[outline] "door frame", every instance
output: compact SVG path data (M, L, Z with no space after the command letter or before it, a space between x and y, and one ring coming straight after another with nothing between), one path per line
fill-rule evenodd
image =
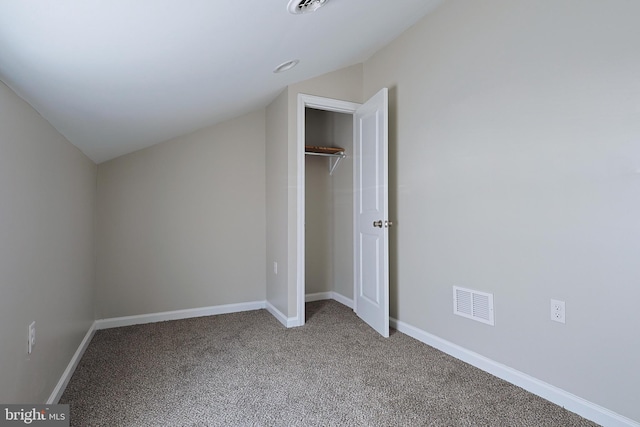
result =
M305 118L305 109L310 108L353 115L362 104L300 93L297 96L297 144L296 148L297 156L297 216L297 265L296 288L297 295L296 302L297 307L296 314L296 326L301 326L305 324L305 298L306 294L305 277L306 260L305 245L305 134L306 127ZM350 161L354 161L352 155Z

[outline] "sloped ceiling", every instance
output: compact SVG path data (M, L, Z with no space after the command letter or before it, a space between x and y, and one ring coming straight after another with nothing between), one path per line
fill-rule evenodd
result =
M267 105L286 85L363 61L434 9L441 0L329 0L323 8L309 14L293 15L287 11L288 0L256 0L252 2L232 0L87 0L7 0L0 2L0 79L28 102L61 133L97 163L176 137ZM288 72L276 74L272 71L279 63L298 58L301 64Z

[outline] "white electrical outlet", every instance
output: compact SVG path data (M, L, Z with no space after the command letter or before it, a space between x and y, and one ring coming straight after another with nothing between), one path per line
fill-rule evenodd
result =
M565 323L565 318L566 314L565 307L565 302L557 300L551 299L550 314L551 320L562 323Z
M32 350L35 345L35 321L34 321L29 325L28 340L28 354L32 354Z
M273 264L273 268L274 274L278 275L278 263L274 261Z

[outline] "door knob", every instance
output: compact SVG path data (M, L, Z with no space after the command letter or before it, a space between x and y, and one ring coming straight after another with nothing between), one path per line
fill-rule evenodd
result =
M383 226L383 221L381 220L377 220L379 221L374 221L373 223L373 227L377 227L382 228Z
M391 221L385 221L384 224L385 228L388 228L392 226L393 224L393 222Z

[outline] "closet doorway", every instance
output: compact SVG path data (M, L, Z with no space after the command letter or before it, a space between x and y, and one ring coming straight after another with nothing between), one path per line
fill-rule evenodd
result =
M388 229L392 222L388 220L388 93L386 87L364 104L359 104L314 96L299 94L297 114L298 126L297 235L297 316L299 325L304 325L306 294L321 298L332 298L352 307L357 314L383 336L389 335Z
M353 114L335 112L310 108L305 108L305 291L306 301L322 299L335 299L344 304L353 307L353 261L354 257L353 236Z

